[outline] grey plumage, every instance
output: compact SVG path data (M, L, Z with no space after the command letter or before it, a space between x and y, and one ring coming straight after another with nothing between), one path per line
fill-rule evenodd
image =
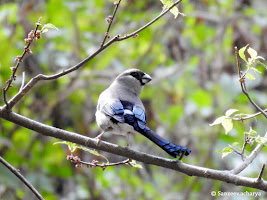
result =
M104 91L103 91L99 97L98 102L96 116L96 120L99 127L105 132L110 132L114 134L125 135L129 133L135 133L136 131L130 125L126 124L114 124L110 119L113 117L107 115L102 112L103 107L108 104L115 100L130 102L134 102L138 106L145 110L144 106L140 99L140 94L145 84L151 80L151 77L137 69L128 69L116 77L112 84ZM141 77L136 78L130 74L135 73ZM143 79L143 82L139 82Z
M131 133L139 133L143 135L152 141L173 157L180 156L181 159L183 155L188 155L191 151L185 147L179 146L172 143L162 138L155 133L146 126L146 120L145 109L140 99L140 94L145 84L153 79L147 74L137 69L128 69L116 77L112 84L104 91L103 91L99 97L98 102L96 114L96 121L99 127L105 132L109 132L114 134L127 135Z

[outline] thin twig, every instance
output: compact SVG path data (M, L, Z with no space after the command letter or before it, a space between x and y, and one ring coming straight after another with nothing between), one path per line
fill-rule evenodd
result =
M261 151L261 149L265 146L262 144L258 144L246 159L238 166L231 170L231 173L236 174L238 174L243 171L246 167L252 163L252 162L257 156ZM267 131L264 136L266 139L267 137Z
M241 156L242 156L242 153L237 149L231 145L228 145L234 152Z
M128 164L132 161L129 159L127 159L119 162L113 163L104 163L100 164L91 162L87 162L81 161L79 162L87 166L88 167L98 167L105 168L110 166L114 166Z
M35 195L38 199L43 200L45 199L41 196L41 195L27 179L20 173L19 172L18 170L11 165L5 160L0 156L0 162L5 166L14 174L31 190Z
M8 80L6 81L7 85L7 86L3 88L3 99L7 107L9 106L9 105L6 98L6 94L9 88L12 87L12 82L15 81L16 77L16 75L15 75L19 66L27 52L28 52L30 46L34 40L37 34L36 34L41 22L41 16L36 24L36 26L33 34L33 38L25 47L23 52L22 55L17 57L17 61L16 66L11 69L13 73L12 74Z
M245 80L241 73L241 69L239 60L238 49L239 48L235 47L235 51L236 63L238 70L239 76L239 80L241 87L242 91L247 97L253 106L263 114L265 118L267 118L267 114L264 111L264 110L259 107L252 99L248 93L246 89Z
M243 161L244 161L244 154L245 148L248 143L248 140L246 132L244 135L244 141L241 152L241 156Z
M247 116L243 117L237 118L239 117L232 118L232 120L238 121L242 121L253 118L257 116L263 114L260 112L258 112L254 114L244 114ZM267 109L262 110L265 112L267 112Z
M21 91L23 89L25 82L25 72L23 72L22 75L22 81L21 86L19 91Z
M24 96L33 88L35 84L39 82L41 80L53 80L59 78L72 72L77 70L82 67L105 49L115 42L125 40L135 35L148 27L158 20L171 10L174 6L178 5L182 0L178 0L169 8L162 12L155 18L146 24L142 27L128 35L121 37L118 35L114 37L97 50L91 55L83 60L81 62L70 68L61 72L51 75L46 75L40 74L31 79L24 87L21 91L16 94L8 103L9 107L6 106L2 107L6 110L9 110Z
M260 172L257 179L257 182L260 182L262 180L262 176L265 168L265 164L263 164Z
M108 21L107 21L109 24L104 38L100 46L100 47L104 47L102 46L104 45L107 38L110 37L109 34L110 29L116 14L121 1L122 0L120 0L115 4L115 8L112 16L108 17Z
M174 2L174 4L167 9L155 18L142 27L135 31L130 34L126 34L125 36L121 37L119 37L118 41L121 41L129 38L134 36L143 30L151 25L167 13L174 7L179 4L182 0L177 0L179 1Z

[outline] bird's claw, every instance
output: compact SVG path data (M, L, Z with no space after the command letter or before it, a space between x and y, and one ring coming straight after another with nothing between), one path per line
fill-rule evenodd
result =
M186 150L183 150L182 149L181 154L178 160L181 160L185 154L186 152Z
M96 145L98 146L101 140L101 138L104 133L103 131L102 133L95 137L94 139L96 139Z

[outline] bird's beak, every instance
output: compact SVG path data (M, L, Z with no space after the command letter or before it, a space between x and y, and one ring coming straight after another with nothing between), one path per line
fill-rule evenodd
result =
M142 85L144 85L152 80L152 79L148 74L144 74L141 81L142 83Z

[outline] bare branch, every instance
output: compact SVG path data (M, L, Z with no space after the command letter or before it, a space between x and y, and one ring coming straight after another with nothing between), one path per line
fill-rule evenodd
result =
M179 4L182 0L179 0L177 1L171 6L155 18L151 21L142 27L135 31L130 34L128 34L123 37L119 37L118 41L121 41L129 38L134 36L151 25L167 13L174 7Z
M15 75L19 66L23 59L26 54L26 53L31 52L30 48L29 48L32 43L36 37L37 35L37 31L40 25L41 21L41 16L36 24L35 30L29 33L30 35L31 33L30 37L28 34L28 38L24 40L27 44L28 45L24 47L24 50L21 56L18 56L16 59L17 62L15 67L11 67L12 74L8 80L6 81L7 85L7 86L3 88L3 99L7 107L9 106L9 105L6 98L6 94L9 88L12 87L12 82L15 81L16 77L16 75Z
M244 117L237 118L239 117L232 118L232 120L238 121L242 121L253 118L263 113L260 112L258 112L254 114L246 114L246 116ZM265 112L267 112L267 109L262 110Z
M265 168L265 164L263 164L260 172L257 179L257 182L260 182L262 180L262 176Z
M69 160L73 163L76 163L75 167L77 168L81 168L83 166L81 165L86 165L88 167L93 168L98 167L102 168L103 171L108 167L122 165L128 164L128 165L132 166L131 159L127 159L119 162L113 163L105 162L101 163L100 164L98 160L94 160L91 162L87 162L80 160L82 159L77 156L74 156L72 152L70 156L69 154L67 157L67 160Z
M88 147L99 150L105 151L114 154L126 157L137 161L162 167L175 170L181 172L190 176L194 176L217 180L223 181L225 182L248 187L255 188L265 191L267 191L267 181L256 182L257 178L252 178L244 177L237 175L232 171L211 169L203 167L196 166L184 163L181 161L173 160L159 157L133 150L128 148L102 141L97 145L96 140L79 134L67 131L43 124L41 123L12 112L7 112L1 108L0 111L0 117L7 120L24 127L40 133L44 135L54 137L63 140L68 141ZM263 145L258 145L252 153L254 156L258 155L253 152L255 151L259 152Z
M8 103L8 108L5 104L4 109L9 110L23 97L27 93L35 86L35 84L41 80L53 80L59 78L72 72L77 70L82 67L105 49L115 42L124 40L129 38L135 35L148 27L158 20L171 10L174 6L178 5L182 0L177 0L171 7L167 9L141 28L126 36L122 37L118 35L114 37L102 46L96 51L91 55L83 60L81 62L70 68L61 72L51 75L46 75L40 74L31 79L25 86L22 90L17 93Z
M244 154L245 148L248 143L248 138L246 132L244 135L244 141L241 152L241 156L243 161L244 161Z
M41 195L27 179L15 168L0 156L0 162L5 166L15 175L32 191L38 199L43 200L45 199L41 196Z
M110 37L109 34L110 29L114 19L117 11L120 4L121 0L117 1L119 2L116 2L114 11L112 16L111 16L107 18L107 22L109 23L105 36L100 46L100 47L104 47L103 46L105 43L106 39Z

